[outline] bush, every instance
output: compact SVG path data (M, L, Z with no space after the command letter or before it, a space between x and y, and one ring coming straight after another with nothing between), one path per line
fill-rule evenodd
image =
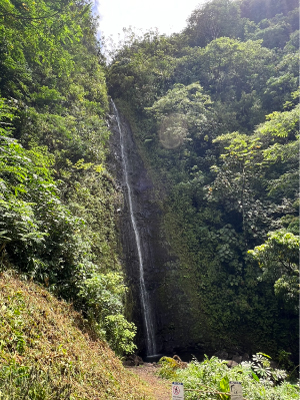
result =
M227 368L226 361L222 361L215 357L208 359L207 356L203 362L198 362L196 359L190 363L186 369L176 369L172 377L178 381L183 382L185 389L185 398L188 400L198 400L200 395L202 399L212 400L215 399L230 400L229 391L229 381L237 381L241 382L243 389L243 396L248 400L287 400L298 399L298 388L294 385L288 382L284 381L276 386L274 383L274 372L279 370L273 370L273 375L260 372L260 379L254 371L253 367L254 363L243 363L231 369ZM260 364L261 369L265 368L269 368L269 365L263 365L267 359L263 354L257 354L255 360L255 365ZM166 362L163 360L163 367L160 372L161 376L166 376ZM172 370L169 365L168 370ZM266 379L269 375L270 379Z
M105 274L95 273L88 279L83 280L80 284L80 290L79 295L87 306L87 315L94 328L100 337L106 338L115 352L119 355L132 353L137 347L132 343L136 332L136 328L134 324L127 321L124 316L124 297L127 289L123 282L123 277L118 273L114 272Z

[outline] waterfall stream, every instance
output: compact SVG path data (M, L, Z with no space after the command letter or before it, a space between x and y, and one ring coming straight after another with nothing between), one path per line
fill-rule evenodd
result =
M153 320L149 297L145 284L143 258L140 235L137 224L133 208L133 197L128 175L128 162L121 123L118 111L112 99L112 105L117 122L120 139L121 155L123 167L124 178L127 190L130 218L134 233L138 256L139 266L139 286L142 310L144 322L146 338L146 346L147 356L151 356L156 354L156 347Z

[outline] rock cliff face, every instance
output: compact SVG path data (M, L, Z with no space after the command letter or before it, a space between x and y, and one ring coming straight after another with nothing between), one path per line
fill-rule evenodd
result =
M189 309L189 303L181 288L177 278L177 269L178 263L176 257L170 253L170 249L162 228L162 221L163 215L155 199L155 193L153 184L141 160L130 126L124 117L120 116L124 140L123 141L128 163L127 167L129 184L132 190L132 196L133 210L140 236L144 265L144 276L146 289L149 295L152 311L157 353L168 353L186 349L192 345L194 349L195 343L190 335L189 328L193 323L193 319ZM136 242L130 216L126 187L124 180L123 167L120 144L120 135L115 116L111 116L110 127L112 134L110 142L111 150L109 163L111 167L111 171L116 178L122 192L124 200L119 223L122 260L127 276L127 283L130 289L129 304L133 320L138 326L137 343L141 354L145 354L145 335L140 297L139 278L139 263Z

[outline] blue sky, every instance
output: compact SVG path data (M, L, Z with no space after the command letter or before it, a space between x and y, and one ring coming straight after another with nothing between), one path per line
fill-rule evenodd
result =
M94 10L96 14L100 15L99 33L107 37L112 36L116 42L118 39L118 33L122 35L122 28L133 27L135 31L142 33L152 28L158 28L159 33L168 35L174 32L179 32L185 27L187 19L195 8L200 4L202 4L208 0L152 0L148 1L138 0L93 0L95 3Z

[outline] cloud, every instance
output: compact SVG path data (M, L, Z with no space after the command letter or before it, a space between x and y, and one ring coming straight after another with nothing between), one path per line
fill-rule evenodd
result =
M128 37L124 31L123 33L123 28L132 28L133 32L141 37L146 31L158 29L158 33L169 35L173 33L178 33L185 28L187 19L196 8L209 0L152 0L145 2L138 0L93 0L93 11L95 15L99 16L98 37L101 43L102 50L108 60L111 60L110 52L120 47L125 42Z
M118 33L122 33L123 28L133 27L144 32L152 28L158 28L159 32L168 35L175 32L179 32L185 27L187 19L195 8L200 4L205 2L205 0L153 0L145 2L138 0L94 0L94 11L100 16L99 31L107 37L111 35L116 38Z

